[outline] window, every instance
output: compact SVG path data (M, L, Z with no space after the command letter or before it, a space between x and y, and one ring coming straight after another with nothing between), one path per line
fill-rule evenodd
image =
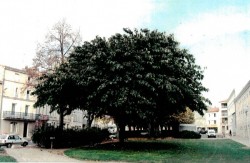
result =
M214 113L214 117L216 117L216 113Z
M14 139L19 140L21 138L17 135L14 135Z
M26 105L25 108L25 116L28 116L28 113L29 105Z
M216 124L216 120L214 120L214 124Z
M15 97L18 97L18 88L16 88L15 91Z
M26 97L27 101L29 98L30 94L30 90L27 90Z
M223 108L227 108L227 103L222 103L221 106Z
M17 126L17 122L11 122L10 125L10 133L16 133L18 131Z
M11 115L14 115L15 113L15 111L16 103L12 103L12 106Z

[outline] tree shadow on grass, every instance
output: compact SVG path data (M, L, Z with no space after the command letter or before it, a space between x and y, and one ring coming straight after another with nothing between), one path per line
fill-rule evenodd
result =
M169 142L161 142L143 141L144 142L136 141L128 141L130 142L125 142L122 146L118 143L120 142L114 142L102 144L92 147L84 147L81 149L96 150L111 150L132 151L148 151L165 150L174 150L183 149L183 147L179 144L177 144Z

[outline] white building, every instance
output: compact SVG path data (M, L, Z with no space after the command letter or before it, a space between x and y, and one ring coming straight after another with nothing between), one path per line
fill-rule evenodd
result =
M233 90L230 95L227 101L228 101L227 105L228 111L228 129L230 134L230 130L231 131L231 135L235 135L236 133L236 120L235 103L234 101L236 97L235 90Z
M27 84L30 79L27 75L25 71L13 68L6 66L0 66L0 133L17 133L24 137L31 137L35 124L36 119L37 121L36 109L32 106L35 102L36 98L30 95L33 89L33 88L27 85Z
M34 108L33 106L36 101L36 97L32 96L31 93L34 89L32 85L33 84L29 84L31 79L26 72L26 71L5 66L0 66L0 133L16 133L23 137L27 137L30 138L35 127L40 125L43 123L48 123L49 125L58 126L59 124L59 116L56 111L50 113L50 108L47 106L43 108ZM79 110L74 110L72 113L64 118L64 128L81 128L85 126L87 122L86 116L86 112Z
M212 107L214 108L209 108L206 113L205 115L206 121L206 128L207 130L212 129L213 129L217 132L215 133L221 133L220 126L220 117L221 117L220 113L220 109L216 107Z
M241 137L246 138L250 140L250 133L249 135L250 129L250 81L248 81L248 82L244 87L239 94L235 99L234 101L235 105L236 117L236 135Z
M219 132L217 133L220 133L224 135L227 135L229 133L228 122L228 109L227 105L228 101L226 100L224 101L219 102L221 103L220 112L220 121Z

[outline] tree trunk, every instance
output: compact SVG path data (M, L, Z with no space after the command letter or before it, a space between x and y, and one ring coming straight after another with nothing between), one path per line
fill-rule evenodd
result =
M62 109L59 115L60 115L59 119L60 117L59 128L62 132L63 131L64 117Z
M153 123L152 122L148 124L150 125L148 126L149 130L149 135L151 138L155 137L155 128Z
M88 117L87 122L87 128L90 128L94 118L94 114L92 114L88 112L88 114L87 112L88 116L87 119Z
M119 126L119 130L118 135L119 141L121 145L121 147L124 143L125 137L125 126L123 122L121 122L117 125Z
M173 124L172 122L172 127L173 131L175 134L179 133L179 123L178 122L174 122Z

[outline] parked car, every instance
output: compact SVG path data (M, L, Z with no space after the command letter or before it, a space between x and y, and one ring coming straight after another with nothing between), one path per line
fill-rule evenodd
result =
M202 129L198 132L200 132L200 134L206 134L208 132L204 129Z
M1 135L0 136L0 146L7 146L5 147L9 148L14 144L20 144L20 145L25 147L26 146L28 145L28 140L25 139L20 137L19 135L13 134L3 134Z
M215 130L208 130L207 133L208 138L211 137L217 138L216 137L216 135Z

